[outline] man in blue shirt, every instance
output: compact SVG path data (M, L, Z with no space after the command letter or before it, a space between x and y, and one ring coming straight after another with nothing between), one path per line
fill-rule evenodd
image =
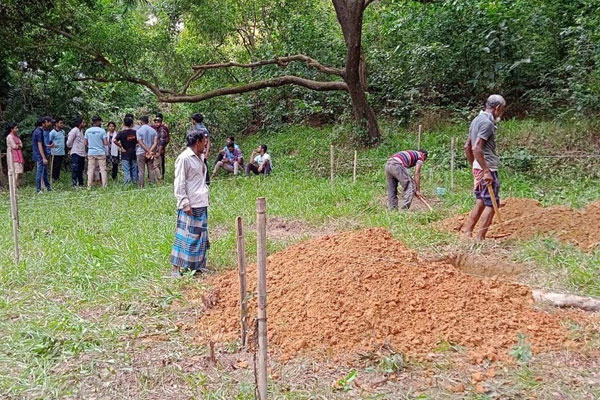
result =
M36 164L36 190L38 194L42 192L41 184L43 180L45 186L48 191L52 189L48 177L48 158L49 150L46 146L45 136L45 132L49 132L53 120L47 116L42 118L41 118L32 134L32 154L33 160Z
M86 130L84 137L84 142L88 149L88 189L90 189L92 185L94 177L94 171L97 165L99 166L101 178L102 186L106 187L107 183L106 162L105 148L108 144L108 133L101 127L102 123L102 119L98 116L94 116L92 119L92 126Z
M157 171L154 162L155 152L158 147L158 136L156 130L149 125L149 117L147 116L140 117L141 126L137 129L136 133L138 145L136 152L138 171L138 187L143 188L145 185L145 180L146 168L148 171L150 183L156 183ZM160 171L157 172L160 176Z
M60 171L62 167L65 154L65 133L63 129L63 118L56 118L54 126L54 129L50 131L49 136L49 142L51 149L51 169L53 183L54 182L58 181L60 176Z

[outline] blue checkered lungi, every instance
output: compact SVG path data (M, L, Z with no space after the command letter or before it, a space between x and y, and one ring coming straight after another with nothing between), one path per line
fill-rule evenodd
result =
M170 258L171 264L184 270L204 271L206 268L206 253L210 246L209 243L207 221L207 207L193 208L191 216L185 213L182 209L178 209L177 220L177 225L175 234L175 238Z

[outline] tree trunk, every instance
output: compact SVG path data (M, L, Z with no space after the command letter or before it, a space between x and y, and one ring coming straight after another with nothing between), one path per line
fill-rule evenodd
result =
M366 129L367 135L364 139L365 144L371 145L379 142L381 139L376 117L367 100L366 95L366 67L362 47L362 22L365 5L364 0L332 0L336 11L336 15L341 26L347 49L346 63L343 77L346 84L347 84L352 103L353 115L357 122L362 128Z

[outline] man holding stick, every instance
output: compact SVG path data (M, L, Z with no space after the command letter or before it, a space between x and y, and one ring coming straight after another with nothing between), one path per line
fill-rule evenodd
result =
M481 216L481 225L475 237L479 240L484 240L488 229L492 222L495 212L494 208L500 201L499 195L500 185L498 174L499 157L497 153L495 140L497 124L500 120L506 106L506 100L501 95L492 95L486 100L485 109L472 122L469 129L469 135L464 147L466 159L472 165L474 180L474 192L476 203L463 230L464 237L473 237L473 230Z
M429 153L425 150L405 150L392 155L388 160L385 167L387 186L388 205L390 210L394 210L398 208L398 184L402 185L403 191L403 201L401 209L409 209L415 194L419 199L423 199L420 190L420 172L423 164L426 160ZM410 175L409 168L415 167L414 183Z
M177 202L177 222L174 242L170 258L172 266L171 277L179 277L183 271L191 271L195 274L206 271L206 254L209 247L207 220L207 211L209 204L209 188L206 183L207 169L205 162L204 150L207 139L205 131L194 129L187 133L186 139L187 147L176 159L175 166L174 192Z

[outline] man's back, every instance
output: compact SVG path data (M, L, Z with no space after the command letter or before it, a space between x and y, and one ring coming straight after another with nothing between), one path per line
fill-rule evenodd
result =
M87 129L84 136L88 143L88 155L93 156L100 156L105 155L104 139L109 137L103 128L94 126Z
M137 135L137 139L142 141L146 147L150 148L152 145L157 135L157 131L145 123L138 129L136 133ZM139 155L146 153L145 151L140 145L135 153Z

